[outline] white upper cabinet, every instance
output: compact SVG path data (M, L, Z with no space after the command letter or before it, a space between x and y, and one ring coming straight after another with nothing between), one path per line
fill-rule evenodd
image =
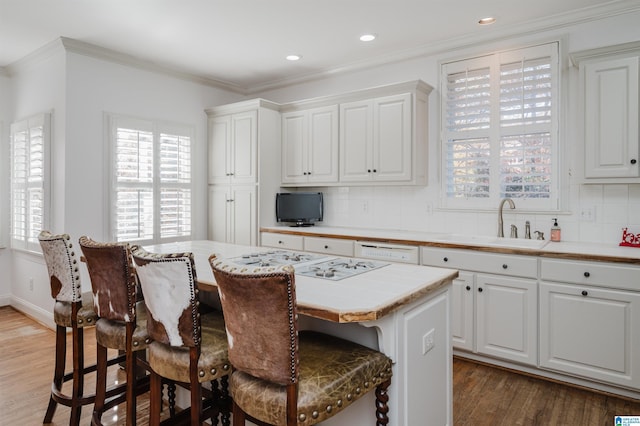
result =
M626 182L636 182L640 180L640 152L639 129L640 97L639 83L640 79L640 43L630 43L625 45L577 53L572 56L573 62L579 65L582 114L584 121L584 176L586 181L619 183Z
M413 164L412 93L403 94L347 103L340 105L340 182L411 182L413 178Z
M237 184L256 183L257 179L258 142L257 133L257 110L219 116L209 117L209 184Z
M282 106L282 186L395 185L426 185L427 179L428 97L433 87L419 80L296 102Z
M299 111L286 112L282 114L282 185L293 184L299 185L310 184L335 184L338 180L338 105L328 106Z

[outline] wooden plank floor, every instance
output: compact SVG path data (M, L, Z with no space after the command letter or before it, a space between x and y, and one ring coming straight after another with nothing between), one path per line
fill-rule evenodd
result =
M454 359L454 426L510 425L613 426L613 415L640 415L640 403L590 392L518 374L460 359ZM9 307L0 307L0 426L28 426L41 424L48 403L55 347L55 333L47 328ZM148 394L138 397L138 424L148 424ZM105 425L123 425L124 406L103 415ZM88 329L85 336L87 363L95 361L95 339L92 329ZM68 407L58 406L52 425L68 425L69 411ZM82 425L89 425L92 405L83 408ZM110 382L124 379L123 373L115 369L110 374ZM85 389L92 389L95 384L94 373L86 381Z
M546 426L550 425L575 426L614 426L614 415L640 415L640 401L632 401L573 387L507 371L498 368L456 358L454 362L453 388L454 392L454 426L471 426L490 425L494 426L535 425Z
M41 425L48 404L53 374L55 351L55 332L10 307L0 307L0 426L22 426ZM85 330L85 365L95 364L96 354L95 335L93 327ZM102 419L104 425L124 425L125 406L121 405L110 410L104 414ZM138 424L148 424L148 414L149 400L148 393L137 398ZM70 408L58 405L51 425L68 425ZM108 386L118 380L125 381L125 373L115 366L109 368ZM90 425L93 405L88 405L82 408L81 425ZM85 393L92 393L95 388L95 373L88 375L85 384ZM67 355L67 372L71 371L71 337L69 333ZM65 392L69 391L71 382L67 382L63 388ZM109 350L109 358L117 353Z

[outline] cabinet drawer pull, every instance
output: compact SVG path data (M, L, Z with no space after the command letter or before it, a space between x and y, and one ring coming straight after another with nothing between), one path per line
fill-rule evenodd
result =
M590 277L590 273L588 272L584 272L584 277L588 277L586 278Z
M478 290L478 292L483 292L483 288L481 287L479 287Z
M508 265L507 264L503 264L502 267L503 269L507 269L508 267Z
M284 243L281 239L280 241L279 239L278 244L284 244Z
M471 287L470 286L466 286L466 290L469 291L471 290Z
M631 159L630 162L632 164L636 164L637 160L635 159Z
M448 262L448 257L444 257L443 260L444 262Z
M326 245L325 244L324 249L328 249L329 247L330 246Z
M588 295L588 291L584 290L581 292L582 296L586 296Z

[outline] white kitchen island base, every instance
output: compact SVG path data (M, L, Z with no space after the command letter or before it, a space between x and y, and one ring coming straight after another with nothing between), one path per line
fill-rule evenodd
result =
M389 426L452 426L452 399L451 282L458 276L457 270L414 265L390 263L383 267L336 281L296 273L296 288L299 318L299 328L320 331L353 341L383 352L393 360L393 374L389 391ZM152 252L162 253L190 251L194 254L201 297L217 297L217 287L207 259L213 252L220 257L233 258L249 253L272 249L257 247L248 247L210 241L188 241L147 247ZM340 413L320 424L327 426L376 426L374 392L370 392Z
M340 324L308 317L300 317L300 328L320 331L350 340L381 351L394 360L392 383L389 389L389 426L439 426L452 425L452 357L450 321L450 285L440 291L422 298L378 320L358 323ZM340 414L319 424L329 426L372 426L376 424L374 392L370 392Z

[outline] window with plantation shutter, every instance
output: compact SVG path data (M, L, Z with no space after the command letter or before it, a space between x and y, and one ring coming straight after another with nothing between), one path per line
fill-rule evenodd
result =
M48 190L49 180L48 153L50 141L50 114L41 114L12 124L10 143L11 178L10 180L11 188L10 239L12 248L33 251L40 251L38 235L46 226L48 219Z
M558 113L559 89L558 42L442 64L442 91L444 98L442 105L443 206L451 208L474 209L495 208L501 198L510 197L518 200L517 207L541 210L558 210L559 175L558 170Z
M154 243L189 239L191 235L192 153L192 129L188 127L170 126L155 122L121 117L111 117L113 190L112 191L112 230L113 238L118 241L130 241Z

